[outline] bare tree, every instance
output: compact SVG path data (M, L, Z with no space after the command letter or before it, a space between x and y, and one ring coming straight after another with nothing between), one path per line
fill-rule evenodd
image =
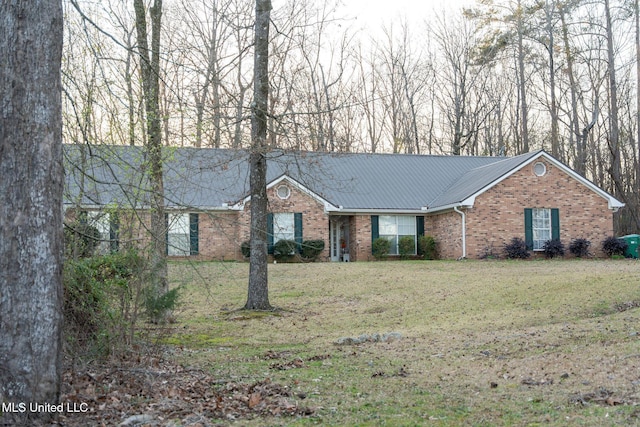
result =
M605 14L606 19L605 23L607 44L607 50L609 85L609 111L610 115L609 148L611 159L610 173L613 181L616 194L624 197L624 192L621 177L619 130L618 105L618 96L617 94L618 86L616 78L615 55L613 35L613 24L611 16L611 9L609 4L609 0L604 0Z
M245 309L256 310L271 310L268 294L267 248L267 214L268 204L266 183L268 144L267 137L268 122L269 74L269 37L270 15L272 7L270 0L256 0L254 34L254 94L251 109L252 123L251 127L252 141L250 152L250 193L251 197L250 244L250 270L247 301L245 305Z
M57 404L60 396L62 308L62 258L63 252L62 215L63 173L62 167L61 62L63 38L63 14L61 1L0 2L0 49L4 57L0 64L0 91L2 100L0 124L0 244L0 399L3 403L0 424L33 425L36 419L48 419L52 413L21 410L18 405L33 402ZM15 404L15 411L7 411L6 403Z
M636 63L636 132L637 130L636 139L637 148L636 155L636 181L635 185L636 203L636 225L637 229L640 229L640 206L640 0L634 0L635 31Z
M168 292L168 278L166 256L164 187L163 176L162 141L161 121L159 99L160 51L160 39L162 8L162 0L155 0L149 11L149 18L151 26L151 46L149 48L147 24L147 11L143 0L134 0L138 49L145 105L147 135L146 148L146 166L150 181L152 210L150 214L151 220L152 247L151 254L151 268L154 275L154 285L156 294L160 295Z

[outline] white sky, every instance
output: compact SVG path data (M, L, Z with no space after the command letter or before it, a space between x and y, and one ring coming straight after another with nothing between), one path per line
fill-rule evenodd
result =
M355 16L359 27L364 28L368 27L372 32L382 24L398 18L406 18L410 24L415 24L427 20L436 11L440 11L445 10L449 13L456 13L464 6L470 6L474 4L475 0L343 0L344 4L343 9L347 15Z

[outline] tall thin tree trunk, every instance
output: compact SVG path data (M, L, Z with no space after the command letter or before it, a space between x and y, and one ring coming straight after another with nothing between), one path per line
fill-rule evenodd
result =
M572 129L571 140L575 138L576 150L576 158L574 164L575 170L584 177L586 173L586 138L583 140L579 123L577 94L578 90L575 80L573 66L573 56L571 53L568 34L568 27L566 21L566 15L565 6L561 4L559 9L561 22L565 57L567 65L567 71L569 79L569 87L571 98L571 121Z
M256 0L256 15L254 40L254 98L251 109L252 120L251 125L250 178L251 210L250 251L250 271L248 289L248 297L244 308L252 310L271 310L268 295L267 253L267 212L268 204L266 186L267 163L266 158L268 149L267 138L267 118L269 79L268 57L269 53L269 33L271 4L271 0Z
M162 11L162 0L155 0L149 11L151 27L151 49L149 49L147 38L147 26L145 2L141 0L134 0L138 46L144 96L147 130L146 155L146 165L150 180L152 206L150 214L152 239L151 262L155 292L158 296L168 291L168 278L166 256L166 246L165 235L166 231L163 176L162 142L161 122L159 102L160 40L160 35Z
M61 67L63 36L63 13L61 0L35 0L30 2L16 1L0 1L0 48L3 58L0 62L0 183L0 400L3 404L0 420L1 425L38 425L52 415L46 412L29 412L29 402L57 404L60 396L62 309L63 213L62 206L63 184L62 154ZM17 412L8 412L6 404L14 404ZM27 411L19 412L19 403L27 406Z
M556 95L556 87L555 79L556 75L555 68L555 58L554 51L555 45L554 36L553 21L554 5L547 2L545 9L547 33L549 39L547 48L549 56L549 84L551 107L550 105L551 125L551 143L552 155L556 158L560 159L560 151L558 121L558 109Z
M526 94L525 71L525 56L523 40L524 36L524 12L520 0L518 0L518 13L517 44L518 52L517 54L519 82L520 102L522 150L523 153L527 153L529 149L528 120L528 106Z
M636 180L635 184L636 202L636 228L640 229L640 208L640 0L635 0L635 32L636 54L636 104L636 129L637 133L636 140L637 145L636 166Z
M610 11L609 0L605 0L605 9L607 37L608 73L609 76L610 112L609 148L611 157L610 174L614 185L614 194L624 198L625 195L621 179L621 166L619 140L619 133L618 110L617 87L615 64L612 21Z
M127 91L128 115L128 133L129 145L134 146L135 144L135 102L133 90L133 74L132 70L133 48L131 41L131 34L127 32L127 51L125 63L125 80Z

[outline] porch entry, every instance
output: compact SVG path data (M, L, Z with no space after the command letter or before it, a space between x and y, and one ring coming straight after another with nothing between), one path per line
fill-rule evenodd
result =
M346 216L342 217L333 217L330 221L330 257L331 261L336 262L342 261L346 262L350 261L350 255L349 250L350 244L349 235L349 217Z

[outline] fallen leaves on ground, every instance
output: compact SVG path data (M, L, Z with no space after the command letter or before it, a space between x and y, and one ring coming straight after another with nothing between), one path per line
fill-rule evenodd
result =
M261 416L308 416L315 412L313 408L300 406L296 400L302 393L295 394L288 386L272 382L268 379L250 384L229 382L215 378L201 370L184 368L166 361L156 361L145 366L112 366L94 367L83 372L68 371L64 374L62 402L67 402L77 408L87 409L87 412L63 413L58 420L58 424L66 426L107 425L183 426L209 426L224 421L255 418Z

